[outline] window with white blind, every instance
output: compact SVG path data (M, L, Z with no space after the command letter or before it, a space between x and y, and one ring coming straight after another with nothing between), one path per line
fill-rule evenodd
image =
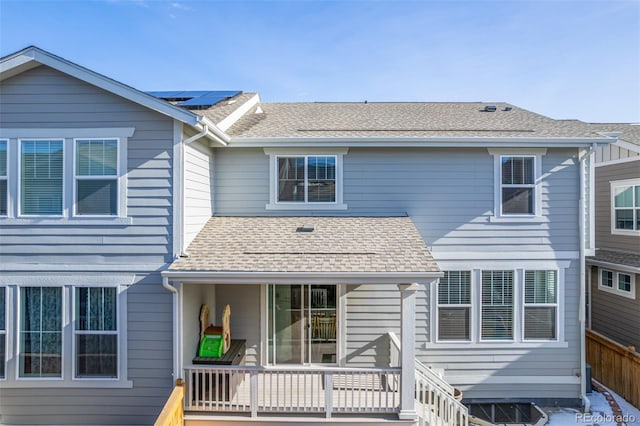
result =
M438 289L438 341L471 341L471 271L445 271L443 277L439 280Z
M75 144L75 215L118 216L118 139L76 139Z
M501 215L534 215L536 210L535 207L535 156L500 156L501 165L500 174L501 189L500 193L501 199Z
M481 340L513 340L514 322L514 271L482 271L481 286Z
M0 140L0 216L6 216L8 209L8 186L7 163L7 152L8 146L6 140Z
M612 199L611 203L612 209L611 220L613 234L625 234L636 235L640 234L640 179L633 179L631 180L619 181L611 182L611 193Z
M82 378L118 378L118 338L117 315L117 292L115 287L76 287L74 303L75 307L75 377Z
M19 378L60 378L62 374L62 287L21 287L20 292L19 364Z
M536 271L525 271L524 288L524 315L523 340L556 340L558 335L557 324L558 302L558 296L557 271L551 270L540 270Z
M61 216L63 213L64 140L21 140L20 147L20 215L40 215Z

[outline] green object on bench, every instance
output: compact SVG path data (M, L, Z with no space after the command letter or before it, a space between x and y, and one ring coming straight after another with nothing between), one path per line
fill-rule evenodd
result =
M215 358L219 358L222 356L223 342L222 335L212 335L206 334L202 337L198 354L199 357Z

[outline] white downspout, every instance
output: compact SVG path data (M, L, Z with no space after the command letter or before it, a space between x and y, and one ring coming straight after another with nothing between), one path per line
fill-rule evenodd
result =
M172 293L173 307L173 340L174 344L173 349L173 379L174 385L178 378L182 378L179 359L180 343L179 323L178 294L178 289L170 284L168 277L163 277L162 282L163 287Z
M579 307L580 341L580 395L584 405L584 412L590 413L590 401L586 395L586 348L585 325L585 311L586 297L585 274L586 263L585 256L585 234L586 230L585 215L585 175L586 159L590 157L595 149L596 145L594 143L591 148L582 156L579 155L579 183L580 187L579 210L579 270L580 288Z

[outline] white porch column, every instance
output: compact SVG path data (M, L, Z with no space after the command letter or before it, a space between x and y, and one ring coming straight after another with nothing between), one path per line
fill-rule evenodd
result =
M401 374L401 384L400 409L399 418L405 420L413 420L417 419L417 413L415 407L415 328L416 319L415 308L416 293L419 289L419 284L414 283L412 284L398 284L401 297L401 352L400 356L402 369Z

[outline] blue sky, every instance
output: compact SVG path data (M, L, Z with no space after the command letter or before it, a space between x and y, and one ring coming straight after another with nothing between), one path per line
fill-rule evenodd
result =
M4 56L32 44L141 90L239 90L260 92L263 101L505 101L556 118L572 118L596 122L640 122L640 0L622 1L609 0L401 1L159 1L148 0L58 1L0 0L0 54Z

